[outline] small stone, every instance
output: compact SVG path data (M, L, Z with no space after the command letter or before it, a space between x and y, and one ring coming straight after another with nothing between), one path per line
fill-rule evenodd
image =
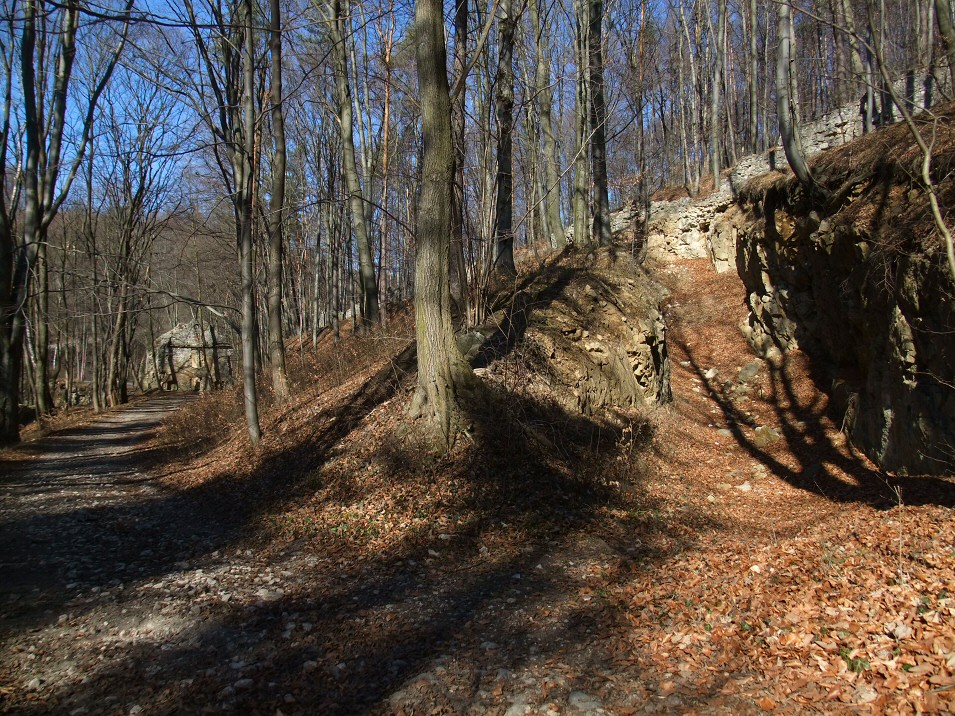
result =
M249 678L244 678L236 681L233 685L236 691L242 691L250 689L254 684L253 679Z
M754 444L757 448L763 449L781 438L778 432L769 426L761 426L755 429Z
M256 591L255 595L263 602L274 602L280 600L284 595L284 590L280 589L273 590L269 590L263 587Z
M302 667L302 671L306 673L312 672L316 670L318 666L317 662L313 660L308 660L303 663Z
M854 691L852 697L852 702L856 704L868 704L874 701L878 698L878 693L870 684L860 684Z
M498 648L496 643L489 641L484 641L480 646L481 650L489 651L494 650Z
M717 376L718 372L715 367L709 369L703 373L704 378L708 380L712 380Z
M740 369L737 379L739 383L747 383L755 378L763 364L759 361L753 361Z
M718 435L722 436L723 437L732 438L733 436L733 432L727 428L723 428L723 429L718 430Z
M138 704L131 707L129 711L129 716L135 716L141 713L143 709Z
M601 701L593 696L581 691L572 691L568 698L568 705L572 708L587 713L603 712L603 705Z
M711 493L707 495L707 501L711 503L715 503L716 501L716 496Z
M748 492L752 491L752 485L747 481L737 486L736 485L736 489L742 492Z

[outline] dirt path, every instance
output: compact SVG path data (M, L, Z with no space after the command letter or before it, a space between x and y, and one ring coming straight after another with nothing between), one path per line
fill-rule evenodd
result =
M70 691L70 685L88 679L90 660L102 660L104 651L131 641L135 632L168 628L166 621L150 622L156 611L139 600L130 606L124 598L130 587L187 565L190 560L206 557L231 536L231 530L184 495L171 494L160 486L158 478L141 471L151 455L142 445L169 412L176 409L189 396L164 396L111 414L91 424L65 430L20 448L31 457L7 468L0 479L0 629L5 653L0 658L0 704L8 708L10 696L38 703L37 712L49 710Z
M157 538L153 533L161 517L154 508L160 506L162 496L153 479L139 471L146 460L140 443L155 430L162 418L188 398L169 396L140 404L106 416L89 425L72 428L22 447L29 460L8 468L0 480L3 492L0 510L0 565L5 577L0 587L0 600L8 607L4 616L29 614L40 607L31 595L36 590L44 594L73 585L102 586L125 571L144 569L132 551Z

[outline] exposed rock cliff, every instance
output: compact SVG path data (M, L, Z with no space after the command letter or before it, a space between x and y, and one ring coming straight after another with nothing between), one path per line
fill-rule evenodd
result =
M744 218L738 225L736 264L747 290L751 314L743 330L758 353L767 354L801 348L814 359L821 379L831 381L834 402L854 443L887 470L940 474L955 470L955 284L945 264L923 190L916 184L913 166L920 161L904 126L898 125L823 155L815 165L816 176L836 195L831 207L812 207L795 181L778 175L752 182L739 197ZM937 167L952 164L955 106L950 106L936 127ZM942 186L944 201L955 199L955 183L947 178Z
M540 384L522 388L544 394L569 410L586 415L668 402L670 398L670 366L666 341L666 327L659 305L666 291L637 266L629 254L600 249L591 255L569 251L530 278L523 287L496 312L485 328L459 337L459 346L479 367L507 354L515 343L523 359L534 369L524 377Z

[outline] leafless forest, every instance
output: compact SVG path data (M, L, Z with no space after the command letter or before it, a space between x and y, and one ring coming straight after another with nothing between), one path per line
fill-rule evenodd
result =
M199 388L242 380L250 440L260 440L256 393L267 389L281 402L289 393L284 354L290 344L305 350L323 333L350 323L359 331L376 331L400 302L416 297L420 379L413 412L432 418L443 441L455 431L455 393L469 381L450 339L454 327L479 324L486 314L488 289L515 274L514 247L562 247L570 237L576 246L610 242L610 212L626 204L641 212L660 189L692 196L720 187L720 170L793 136L793 127L849 103L869 128L902 118L914 95L944 99L955 46L949 0L503 0L481 3L248 0L184 0L180 2L3 0L0 238L0 436L15 443L24 414L41 416L85 402L98 409L126 402L131 391L173 385L153 347L159 335L188 322L202 343L229 348L229 377L207 368ZM797 150L785 152L801 181Z

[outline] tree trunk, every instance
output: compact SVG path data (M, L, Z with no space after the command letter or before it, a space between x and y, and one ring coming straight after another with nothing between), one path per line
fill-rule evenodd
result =
M550 243L554 248L561 249L566 245L566 238L560 211L560 181L556 135L553 116L553 95L548 58L549 36L551 24L548 9L541 0L529 0L531 26L536 28L536 58L535 89L542 141L542 161L543 171L544 209L543 213L550 236Z
M593 235L599 245L606 246L612 244L612 237L608 185L608 177L606 153L606 113L604 92L602 40L603 0L589 0L589 29L588 36L591 148L592 166L594 189Z
M418 203L415 272L415 300L418 376L417 389L409 411L411 415L425 420L436 432L438 445L446 451L452 445L456 436L467 424L459 401L476 387L476 378L457 348L451 320L448 269L451 200L454 168L450 96L447 74L443 27L443 4L441 0L418 0L416 7L416 51L422 114L422 182Z
M575 109L576 149L574 173L572 206L573 210L574 244L581 247L591 243L589 220L590 165L589 158L589 116L590 96L588 63L589 59L589 7L588 0L575 0L575 28L577 75L576 102Z
M116 305L117 314L115 320L113 333L109 351L106 380L107 401L110 406L115 407L125 402L124 397L125 389L120 387L120 377L121 373L125 384L125 375L121 369L121 358L128 314L128 284L123 280Z
M37 249L35 259L36 294L37 314L38 319L35 330L34 355L36 365L34 373L35 384L34 388L37 399L36 411L40 415L50 415L53 411L53 402L50 388L49 367L49 274L46 232L42 231L36 242Z
M514 79L513 58L516 17L513 11L512 0L500 0L499 51L496 82L497 150L497 186L494 237L494 266L497 273L507 276L516 275L513 251L514 238L513 227L513 164L512 151L513 135Z
M468 287L464 245L464 216L465 186L467 90L465 82L454 100L453 115L454 169L454 189L452 199L450 262L450 279L451 293L458 324L466 324L468 315ZM468 0L457 0L455 8L454 23L455 48L454 57L454 70L457 81L463 81L467 66Z
M713 68L711 80L710 127L710 145L709 149L710 167L713 176L714 190L718 192L721 188L721 151L720 147L721 127L720 119L723 59L724 53L722 31L726 10L726 0L718 0L717 6L718 10L717 26L713 40L714 55L713 60Z
M938 26L945 50L948 62L951 83L949 89L949 93L955 93L955 26L953 26L951 0L935 0L935 13Z
M243 16L242 20L244 37L241 144L234 150L236 169L236 211L238 250L240 266L242 364L245 414L251 444L256 447L262 439L257 402L255 352L255 337L256 327L254 284L253 210L255 121L254 94L255 65L252 0L242 0Z
M700 106L699 87L700 85L694 52L695 48L683 10L682 0L678 0L678 16L687 46L690 69L690 88L689 95L690 103L689 114L691 121L689 134L694 157L691 163L691 173L689 191L690 195L694 197L699 193L701 172L700 163L702 151L697 151L697 147L702 143L702 124L701 120L702 110Z
M758 84L759 70L757 44L758 36L758 15L757 0L749 0L749 36L748 51L749 73L747 89L748 93L749 141L749 151L755 153L760 150L759 137L758 96Z
M345 26L347 14L343 10L340 0L333 0L330 27L336 60L336 87L343 148L343 165L353 229L356 239L359 263L359 276L362 304L362 326L377 325L380 319L379 301L370 236L366 219L366 209L357 164L354 141L353 108L348 65Z
M272 127L275 147L272 163L272 182L268 220L269 248L268 265L268 337L273 396L279 405L288 400L290 394L287 375L282 318L284 227L284 212L286 173L286 147L282 76L282 37L280 0L270 0L270 29L269 46L271 58L271 103Z
M791 96L792 50L794 44L790 0L779 3L777 64L776 73L777 108L777 119L784 150L789 164L800 183L806 188L811 190L816 186L809 171L801 145L792 104L793 100Z

